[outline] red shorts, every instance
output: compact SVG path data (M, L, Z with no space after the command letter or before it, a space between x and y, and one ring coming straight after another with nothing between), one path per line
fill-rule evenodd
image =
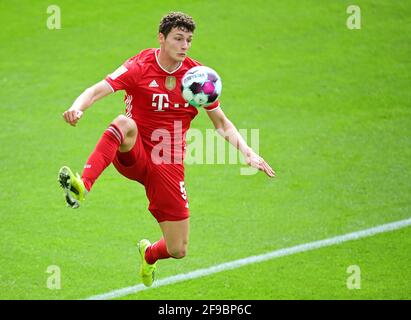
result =
M145 186L146 194L149 201L149 210L158 222L167 221L176 221L183 220L189 217L188 200L184 185L184 164L154 164L149 153L144 148L139 134L138 133L136 142L132 150L126 153L117 152L113 163L118 172L129 179L137 181Z

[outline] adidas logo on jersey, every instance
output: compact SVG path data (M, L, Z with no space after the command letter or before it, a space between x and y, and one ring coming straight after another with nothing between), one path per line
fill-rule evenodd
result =
M149 87L159 87L159 86L155 80L153 80L149 85Z

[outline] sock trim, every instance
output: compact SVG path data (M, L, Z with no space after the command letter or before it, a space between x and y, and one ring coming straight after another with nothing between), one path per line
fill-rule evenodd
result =
M121 131L116 125L112 124L107 128L107 131L111 132L119 142L121 145L122 141L123 143L124 137Z

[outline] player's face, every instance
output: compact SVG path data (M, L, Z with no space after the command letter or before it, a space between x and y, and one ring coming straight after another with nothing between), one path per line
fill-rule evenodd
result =
M187 55L188 50L191 46L192 38L193 35L192 32L184 31L177 28L173 28L167 36L166 39L163 34L159 33L159 40L161 47L162 51L166 53L168 57L177 62L182 62Z

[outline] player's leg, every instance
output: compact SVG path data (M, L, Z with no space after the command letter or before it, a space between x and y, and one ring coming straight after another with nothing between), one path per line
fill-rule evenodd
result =
M142 261L140 272L143 282L147 286L151 286L154 280L156 265L157 260L162 259L173 258L180 259L186 256L189 236L189 218L178 221L164 221L159 223L163 236L160 240L152 244L146 239L141 240L138 245Z
M160 222L159 224L162 231L163 235L169 255L174 258L180 259L186 256L188 247L189 235L189 218L179 221L168 221Z
M79 201L84 200L84 195L89 191L96 180L104 170L113 160L117 151L126 152L132 149L135 143L137 135L137 126L133 120L122 115L118 115L113 121L103 134L87 161L81 178L74 175L69 167L61 167L59 174L59 181L65 192L66 196L66 201L70 207L75 208L79 207Z
M146 261L150 264L154 264L157 260L171 257L179 259L184 257L187 253L188 242L189 238L189 218L179 221L164 221L159 223L161 229L163 234L162 238L148 247L145 253L145 257Z
M133 147L135 143L137 135L137 126L133 120L123 115L118 115L113 121L103 134L87 161L82 174L82 179L84 182L86 189L89 191L97 179L104 170L113 160L117 151L124 152L130 151Z
M144 184L146 188L146 194L150 202L149 206L149 210L158 222L162 232L162 238L152 244L147 240L140 241L139 246L142 263L140 270L143 282L147 286L151 285L153 281L153 274L157 260L171 258L181 259L186 255L189 235L189 209L188 198L184 183L184 166L181 164L165 164L155 165L153 164L148 166L148 175Z

